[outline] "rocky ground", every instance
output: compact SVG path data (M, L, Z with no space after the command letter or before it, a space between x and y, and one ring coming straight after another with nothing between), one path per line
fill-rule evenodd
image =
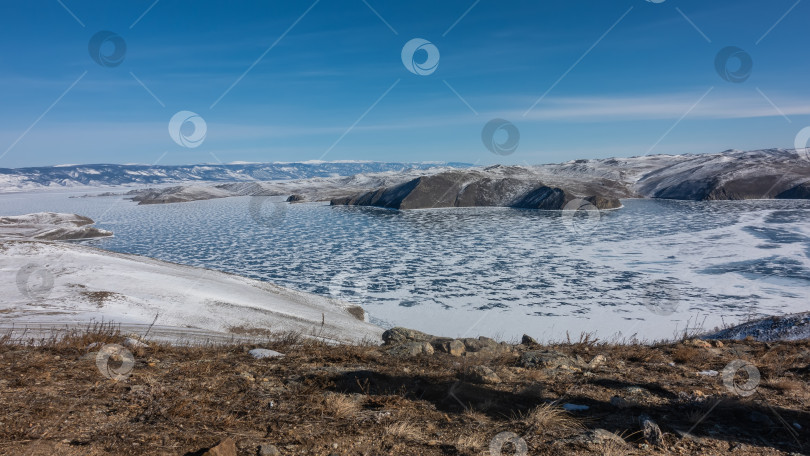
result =
M586 337L560 345L539 345L526 336L518 345L485 338L444 339L397 327L384 333L384 344L329 345L287 333L248 343L207 346L172 346L151 341L149 337L123 336L115 326L98 326L51 339L25 342L3 339L0 344L0 454L60 454L377 455L523 455L556 454L630 455L692 454L697 455L806 455L810 446L810 341L780 342L686 340L658 345L608 345Z

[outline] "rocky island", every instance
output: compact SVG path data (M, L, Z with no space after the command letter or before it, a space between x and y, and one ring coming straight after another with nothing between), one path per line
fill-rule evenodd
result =
M330 205L350 205L373 206L395 209L416 209L458 207L492 207L496 206L529 209L561 210L580 197L567 190L513 177L491 177L484 173L474 170L464 171L450 171L430 176L419 177L407 182L392 187L382 188L348 197L332 199ZM581 197L583 200L599 209L613 209L622 206L618 198L613 196L589 195Z

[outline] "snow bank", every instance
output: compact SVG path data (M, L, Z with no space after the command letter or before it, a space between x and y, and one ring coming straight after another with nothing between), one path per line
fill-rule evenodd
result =
M90 321L113 321L135 326L155 323L163 328L174 327L178 329L177 337L182 340L185 330L193 332L202 330L237 335L261 331L296 331L308 336L336 342L368 339L379 340L383 329L354 318L336 301L225 273L168 263L143 257L108 252L83 245L7 240L0 243L0 326L83 325ZM36 213L32 220L39 220L42 216Z

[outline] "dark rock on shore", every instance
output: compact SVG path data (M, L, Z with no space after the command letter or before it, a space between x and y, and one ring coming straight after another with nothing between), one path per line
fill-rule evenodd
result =
M463 338L457 339L434 336L418 331L400 327L396 327L383 332L382 337L385 346L389 346L388 352L395 355L414 356L420 354L432 354L436 352L444 353L456 356L496 355L513 351L514 347L502 342L498 342L493 339L482 336L478 338Z
M305 201L305 200L304 196L297 194L291 194L286 200L286 202L292 203L296 203Z
M507 207L529 209L562 210L570 201L580 198L569 191L560 188L547 186L525 176L521 178L508 177L494 178L474 170L472 171L450 171L430 176L423 176L398 185L331 200L332 206L345 205L370 206L402 210L409 209L441 208L454 207ZM591 195L582 198L599 209L611 209L620 207L621 203L617 198L599 195Z
M795 186L776 195L775 198L780 199L810 199L810 182L806 182Z

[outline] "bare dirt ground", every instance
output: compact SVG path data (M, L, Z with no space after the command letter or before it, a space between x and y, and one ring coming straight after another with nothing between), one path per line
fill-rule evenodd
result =
M106 326L29 343L0 339L0 455L171 455L200 454L230 436L240 455L270 454L293 455L665 455L785 455L810 454L810 341L769 343L684 341L658 345L606 345L586 339L556 346L501 344L502 349L456 356L445 353L394 356L385 345L329 345L287 333L252 343L199 346L175 346L152 341L146 347L121 335L117 327ZM532 351L566 357L575 363L525 368L525 353ZM262 347L285 353L283 357L254 358L247 351ZM126 345L127 352L108 348ZM652 426L664 433L658 437Z

